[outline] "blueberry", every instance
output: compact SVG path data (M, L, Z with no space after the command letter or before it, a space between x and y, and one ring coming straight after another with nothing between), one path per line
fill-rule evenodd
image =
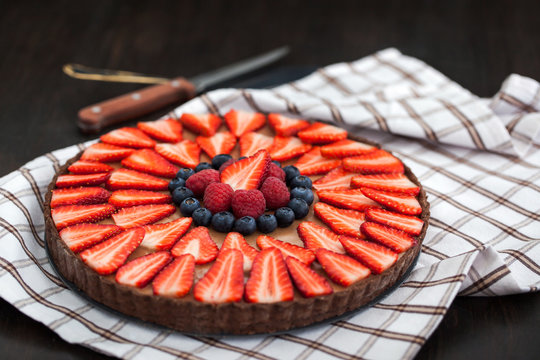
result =
M281 163L279 161L273 160L272 162L277 165L277 166L281 168Z
M291 198L297 198L305 200L308 205L312 204L314 200L314 195L312 190L307 188L303 186L299 186L292 189L290 193Z
M192 169L188 168L182 168L177 172L176 177L179 178L186 180L192 175L196 172Z
M281 207L275 211L275 216L279 227L284 228L289 226L293 223L295 219L295 215L292 209L288 207Z
M180 206L180 210L182 214L183 215L187 217L191 216L193 212L201 206L199 201L196 198L190 197L183 200Z
M306 176L300 175L291 179L290 184L289 184L291 188L300 187L305 187L309 189L313 188L312 187L312 182L310 178Z
M217 170L221 167L222 164L231 159L232 159L232 156L227 154L218 154L220 155L216 155L212 160L212 167Z
M174 189L185 186L185 180L182 178L176 177L169 182L168 186L168 190L172 193Z
M195 168L195 172L197 172L208 169L212 169L212 165L210 163L206 162L200 162Z
M196 209L191 215L195 226L209 226L212 218L212 214L211 211L206 208L200 208Z
M211 224L213 228L213 229L219 232L226 233L231 231L232 230L235 219L233 214L232 213L227 211L222 212L217 213L212 217Z
M256 220L258 229L263 233L269 233L273 231L277 228L277 222L276 217L272 214L263 214Z
M240 218L235 221L233 230L242 234L243 235L249 235L253 233L257 229L257 225L255 220L253 217L249 216L245 216L241 218Z
M286 175L286 183L289 184L292 179L300 175L300 172L295 166L291 165L287 165L289 166L285 166L283 169Z
M192 191L183 185L182 187L175 188L172 193L172 198L174 203L179 206L186 198L193 197L194 195Z
M300 219L306 217L309 211L309 206L305 200L298 198L294 198L289 201L289 202L287 206L293 210L296 219Z

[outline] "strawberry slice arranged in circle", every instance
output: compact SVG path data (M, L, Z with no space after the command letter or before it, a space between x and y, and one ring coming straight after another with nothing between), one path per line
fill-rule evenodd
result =
M381 205L365 196L360 189L347 189L345 190L322 190L317 192L320 201L342 208L361 211L364 211L370 208L376 207L380 207Z
M339 235L324 227L308 221L303 221L297 228L297 232L301 240L303 241L306 248L314 251L319 248L324 248L339 253L346 253L338 238Z
M343 286L347 287L358 281L368 277L371 273L370 269L348 255L340 254L331 251L323 248L316 249L316 256L318 261L322 266L324 270L332 281Z
M379 149L365 155L343 158L343 168L348 171L361 173L362 174L378 174L383 173L387 174L392 173L404 173L404 167L401 161L386 151L381 149Z
M214 135L209 137L199 136L196 138L196 142L205 153L211 158L212 158L219 154L228 154L232 151L236 144L236 137L232 133L228 132L219 132Z
M189 293L193 283L195 264L195 258L190 254L185 254L177 258L176 258L163 269L154 279L152 283L153 290L153 294L172 297L182 297Z
M375 146L348 139L344 139L321 147L321 155L327 158L341 158L353 156L362 155L375 151L377 149Z
M270 113L268 116L268 120L270 125L274 130L277 135L284 136L292 136L296 135L300 131L309 128L310 124L307 120L290 118L280 114L274 113Z
M100 139L103 143L124 147L139 148L153 148L157 143L149 137L143 132L137 128L129 127L123 127L118 129L110 131L110 132L101 136Z
M219 117L213 114L193 114L185 113L181 116L180 120L185 127L198 134L205 136L211 136L215 134L218 129L221 125L222 121Z
M50 204L51 208L53 208L64 205L85 205L105 203L111 195L110 192L101 187L81 187L77 188L69 188L53 189Z
M367 188L361 188L362 193L367 197L379 203L385 207L403 214L410 215L418 215L422 213L422 208L415 196L399 194L397 193L388 192Z
M322 202L319 202L314 205L314 211L317 217L321 219L326 224L335 232L341 235L347 235L355 237L364 237L360 231L360 226L365 220L365 216L363 212L352 210L340 209Z
M138 227L156 222L170 215L176 211L176 207L174 205L164 204L152 204L150 205L142 205L123 208L111 216L115 223L115 224L125 229L127 228Z
M333 289L325 278L317 273L306 264L293 257L287 257L285 260L290 275L294 283L303 296L308 298L318 296L327 295L333 293Z
M103 162L113 162L121 160L126 157L133 153L135 149L118 146L99 142L92 145L85 150L81 156L80 160L88 161Z
M347 131L341 128L331 125L323 123L317 122L311 125L307 128L299 132L298 132L297 136L305 143L312 144L326 144L346 139L347 137Z
M139 122L137 125L138 128L151 137L155 139L160 141L174 143L178 142L182 140L182 124L178 121L172 118L166 118L148 122Z
M376 242L384 245L399 253L401 253L409 249L416 243L415 239L405 232L382 224L371 222L366 222L361 225L361 230L364 235Z
M147 174L132 170L121 168L113 171L107 181L106 187L111 190L128 189L151 190L168 190L168 181Z
M115 280L121 284L140 288L144 287L158 274L161 269L169 263L172 259L171 255L165 251L161 251L153 253L132 260L120 267L116 273Z
M109 165L100 162L83 160L78 160L69 166L68 169L71 173L76 174L87 174L104 173L112 171L114 168Z
M122 230L119 226L108 224L81 223L76 225L70 226L63 229L59 232L60 237L73 252L77 253L85 249L101 242L121 232Z
M236 232L231 232L227 234L227 235L221 247L221 251L228 249L237 249L242 253L243 257L243 264L244 270L248 271L252 268L252 264L259 251L253 247L249 245L245 239L240 233Z
M254 132L249 132L242 135L239 140L240 150L240 156L250 156L254 154L261 149L268 150L274 141L273 137L258 133Z
M112 193L109 199L109 203L119 208L123 207L127 207L140 205L155 204L164 204L172 202L172 198L170 194L145 190L127 189L122 190L117 190Z
M97 173L95 174L89 174L81 175L67 174L58 176L56 182L56 187L61 188L83 186L96 186L105 183L109 177L110 173Z
M244 111L234 110L230 110L225 116L225 121L228 127L233 134L237 137L239 137L246 133L254 131L260 128L265 125L266 119L264 115L260 113L253 113Z
M81 223L88 222L92 223L100 221L112 215L116 209L112 204L96 204L94 205L66 205L57 207L51 210L51 216L58 230L65 228L65 227Z
M315 256L313 251L304 248L293 244L282 241L266 235L261 235L257 237L256 242L260 249L264 249L274 247L280 250L285 258L292 257L308 265L309 265L315 260Z
M289 137L275 136L272 144L268 150L272 159L278 161L286 161L304 154L309 151L313 147L309 144L304 144L299 138L295 137Z
M422 220L414 216L405 215L390 211L378 208L372 208L365 212L366 217L366 221L377 222L377 223L393 227L406 232L414 236L416 236L420 234L424 224Z
M390 249L376 243L346 236L340 236L339 239L349 255L350 255L372 270L373 273L379 274L392 266L398 260L398 254Z
M124 167L157 176L169 178L174 178L179 169L164 158L155 151L151 149L142 149L135 152L120 162Z
M341 165L341 160L337 159L332 159L326 158L321 155L321 147L313 147L314 148L300 157L295 165L299 170L301 175L316 175L325 174Z
M358 175L357 173L351 172L346 171L340 166L314 182L313 181L313 186L317 191L326 190L335 190L350 189L350 183L353 176Z
M415 184L406 176L400 173L396 173L394 174L386 174L364 175L356 175L351 180L351 187L356 188L360 188L362 187L385 191L396 192L411 195L417 195L421 188Z
M192 222L192 217L184 217L165 223L146 225L142 227L145 231L145 236L141 244L144 247L153 250L169 250L184 234L188 229Z
M189 140L184 140L178 143L172 144L165 143L157 144L155 148L155 151L166 159L175 164L179 165L183 167L194 168L199 164L200 151L200 147L194 142Z
M171 250L171 254L176 257L186 254L190 254L194 257L196 264L203 264L211 262L216 259L219 252L219 248L211 237L209 231L206 227L200 226L193 229L177 242Z
M258 189L262 179L266 173L271 161L269 154L266 150L261 150L252 156L235 162L224 169L220 175L220 182L228 184L235 190L249 190Z

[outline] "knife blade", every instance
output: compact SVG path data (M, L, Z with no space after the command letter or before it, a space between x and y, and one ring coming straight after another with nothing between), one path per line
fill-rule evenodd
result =
M261 68L282 58L289 52L289 48L285 46L233 64L189 78L179 77L171 79L130 72L89 68L80 65L68 64L64 67L64 72L70 76L80 79L121 82L152 83L156 85L146 87L81 109L78 114L78 126L83 133L96 133L108 126L144 115L173 103L182 103L203 92L210 87L220 83Z

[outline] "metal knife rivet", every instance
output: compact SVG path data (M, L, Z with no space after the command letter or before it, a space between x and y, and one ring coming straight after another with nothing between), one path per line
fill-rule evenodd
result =
M139 100L141 99L141 95L138 93L133 93L131 96L133 100Z
M175 80L170 83L171 85L171 86L175 87L179 87L180 85L179 81Z
M101 111L101 107L97 106L93 106L95 107L91 107L93 108L91 109L93 113L100 113Z

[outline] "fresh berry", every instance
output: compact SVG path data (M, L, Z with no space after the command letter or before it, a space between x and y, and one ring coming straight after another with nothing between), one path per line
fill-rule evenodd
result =
M405 232L382 224L371 222L366 222L362 224L361 229L362 233L372 240L386 246L399 253L401 253L409 249L416 243L415 239Z
M240 233L236 232L231 232L227 234L227 235L221 247L221 252L227 249L237 249L242 253L243 257L243 266L245 271L249 271L252 267L252 263L259 251L254 248L247 243L245 239Z
M347 131L338 127L327 124L316 122L311 125L307 128L301 131L297 134L300 139L305 143L312 144L326 144L346 139L347 137Z
M294 293L293 286L288 274L286 265L280 251L275 248L269 248L261 251L254 260L250 276L246 283L245 290L245 297L247 302L254 303L271 303L283 301L291 301L294 297Z
M258 189L264 176L265 176L271 160L267 151L265 150L260 150L254 155L242 160L237 161L223 170L220 176L221 182L229 184L235 190L247 190Z
M264 249L274 247L280 250L284 258L293 257L302 262L308 265L312 263L315 259L315 255L311 250L292 244L276 239L266 235L261 235L256 240L257 244L260 249Z
M290 181L297 176L301 175L300 174L300 172L295 166L291 165L290 165L283 167L283 171L284 171L286 176L285 180L287 184L290 184Z
M200 202L195 198L191 197L183 200L180 206L180 212L181 212L183 216L190 217L195 210L201 207Z
M394 192L415 196L420 192L420 187L415 184L411 181L403 174L398 173L394 174L387 174L365 175L356 175L351 180L351 187L356 188L366 187L378 190Z
M351 257L343 254L338 254L323 248L316 249L316 255L317 259L331 280L340 285L347 287L360 280L369 276L371 272L369 268L366 267Z
M313 183L313 187L318 191L325 190L338 190L349 189L350 187L351 178L358 174L351 172L345 171L342 167L338 167L330 172L324 176L318 179Z
M188 198L193 197L194 197L194 195L192 191L186 187L179 187L175 189L174 189L172 193L172 199L174 203L178 206L180 206L183 201Z
M286 264L290 275L294 283L303 296L307 298L331 294L334 292L332 288L326 279L313 270L306 264L293 257L286 257Z
M207 162L201 162L195 167L195 171L196 173L202 171L202 170L213 169L213 168L211 164Z
M359 142L347 139L330 144L320 147L321 155L327 158L342 158L346 157L362 155L375 151L377 148L371 145L366 144Z
M195 173L195 172L193 169L189 168L182 168L177 172L176 177L187 181L187 179Z
M321 155L320 147L313 147L310 151L306 153L299 158L295 165L299 170L302 175L316 175L325 174L341 165L341 159L332 159L326 158Z
M219 249L211 237L208 228L200 226L193 229L177 242L171 250L171 254L176 257L189 253L194 256L196 264L205 264L213 261L218 256Z
M234 192L230 185L217 182L215 182L208 185L204 193L204 197L203 201L206 208L213 213L219 213L217 212L227 211L231 208L231 204Z
M160 141L174 143L178 142L182 140L182 124L178 121L172 118L167 118L148 122L139 122L137 125L138 128L151 137L155 139Z
M272 159L272 163L273 163L279 167L280 169L281 167L281 163L279 161L273 160Z
M209 184L220 181L220 175L218 171L213 169L207 169L196 173L188 178L186 182L186 187L192 191L196 197L202 197L204 194L206 188Z
M236 160L235 160L232 158L228 160L221 165L218 170L220 173L224 171L223 170L229 166L229 165L233 164Z
M101 242L117 234L123 230L116 225L106 224L102 224L82 223L76 225L70 226L63 229L59 232L60 237L73 252L77 253L85 249Z
M195 265L195 261L193 256L189 254L185 254L175 259L160 272L155 278L152 283L153 291L155 295L174 297L183 297L189 292L193 284Z
M414 216L410 216L401 214L391 211L386 210L379 208L373 208L365 211L366 221L370 221L389 226L393 227L406 232L411 235L416 236L420 234L424 224L422 220Z
M128 262L124 265L120 267L116 273L115 279L117 283L140 288L144 287L158 274L160 270L168 264L172 259L171 255L165 251L160 251L158 252L152 253L135 259Z
M152 250L168 250L177 242L179 238L183 236L192 223L192 219L188 217L184 217L165 223L142 226L145 231L145 237L140 245Z
M303 242L306 248L314 251L319 248L324 248L339 253L345 253L345 251L338 239L339 235L324 227L308 221L304 221L298 226L297 231L300 238Z
M117 190L112 193L110 197L108 202L119 208L123 207L127 207L139 205L154 204L164 204L171 203L172 201L171 195L163 193L144 190L128 189L124 190Z
M361 188L362 193L367 197L392 210L408 215L418 215L422 213L422 208L415 196L409 195L405 195L377 190L368 188Z
M52 218L58 230L60 230L68 226L86 222L93 223L104 219L112 215L116 209L112 204L96 204L94 205L68 205L57 207L51 210Z
M305 200L298 198L293 198L288 202L287 207L288 207L294 212L295 218L296 219L301 219L305 217L309 212L309 206Z
M268 150L272 159L279 161L285 161L301 155L309 151L313 147L309 144L304 144L301 140L296 137L288 137L276 136L272 144Z
M184 140L180 142L173 144L165 143L157 144L155 147L155 151L168 160L173 163L179 165L183 167L191 168L195 168L199 162L200 152L200 147L195 143L189 140Z
M290 199L290 194L288 189L284 182L274 177L268 177L263 183L260 189L263 195L268 209L276 209L287 205Z
M181 187L185 187L186 180L185 180L182 178L176 177L169 182L168 187L169 192L173 193L174 189Z
M114 168L109 165L100 162L83 160L78 160L69 166L68 169L71 173L76 174L87 174L104 173L112 171Z
M219 132L212 136L208 137L199 136L196 138L196 142L205 153L211 158L212 158L219 154L229 154L236 145L236 137L232 133L228 132Z
M220 153L212 158L212 166L215 170L219 170L221 166L222 165L228 161L232 159L232 156L228 154L222 154Z
M262 181L263 183L265 179L272 177L278 178L281 182L285 183L285 172L277 165L272 161L269 165L267 172Z
M383 174L396 173L404 173L404 167L401 161L389 153L381 149L379 149L365 155L345 158L343 160L343 168L347 171L357 172L363 174L378 174L385 173Z
M125 229L127 228L136 227L149 224L154 223L174 213L176 209L175 206L167 204L153 204L149 205L142 205L119 209L119 211L112 215L115 224Z
M129 127L123 127L112 131L100 137L100 140L105 143L118 146L122 146L134 148L153 148L157 143L149 137L143 132L137 128Z
M243 260L242 253L238 250L234 249L230 249L225 251L221 251L212 266L194 287L193 296L197 301L209 303L220 303L237 302L242 300L244 289L244 283Z
M352 210L340 209L319 201L314 207L314 212L318 218L322 220L327 225L335 232L342 235L347 235L355 237L363 237L360 231L360 226L365 220L365 216L363 212Z
M144 229L139 227L124 231L109 239L81 252L80 256L83 262L99 274L102 275L108 275L114 273L125 262L128 257L140 244L144 236Z
M214 214L211 220L211 224L213 229L217 231L222 233L226 233L231 231L233 227L235 219L234 215L230 212L225 211Z
M312 182L310 178L306 176L302 175L299 175L290 180L289 184L291 188L300 187L304 187L310 189L312 188Z
M222 121L219 117L213 114L191 114L185 113L181 116L180 120L184 126L194 132L199 134L203 136L211 136L215 134L217 130L221 125Z
M364 211L370 208L377 207L381 207L378 203L368 198L362 193L360 189L349 189L345 190L322 190L317 193L320 201L342 208L361 211Z
M113 171L107 181L106 187L112 190L125 189L154 190L159 191L168 189L168 181L146 174L137 171L121 168Z
M96 186L102 184L106 182L110 175L109 173L97 173L95 174L75 175L71 174L59 175L56 181L56 187L61 188L83 186Z
M234 224L233 231L241 234L245 236L254 233L257 229L257 225L256 221L253 217L249 216L245 216L238 219L236 219Z
M272 137L255 132L249 132L242 135L239 140L240 151L241 156L250 156L254 154L261 149L268 150L273 143L273 139Z
M126 157L133 153L135 150L131 148L122 147L104 143L95 143L85 150L81 156L80 160L86 161L107 162L113 162L121 160Z
M373 242L345 236L340 236L339 239L349 255L353 257L369 268L370 268L373 273L378 274L391 267L398 259L398 254L386 247Z
M266 121L265 116L260 113L254 113L234 110L230 110L225 116L225 121L231 132L237 137L239 137L246 133L254 131L260 128L265 125Z
M273 128L277 135L286 136L291 136L295 135L300 131L308 128L310 124L306 120L289 118L277 113L272 113L268 115L268 120L271 127Z
M284 228L289 226L294 222L295 218L295 214L293 210L291 208L287 207L281 207L275 211L275 216L279 227Z
M231 205L233 212L236 218L239 218L245 216L250 216L256 219L264 213L266 208L266 202L264 196L262 192L258 190L236 190L233 195Z
M105 203L109 198L111 194L103 188L99 187L81 187L75 188L56 189L52 190L52 194L50 204L51 208L64 205L87 205Z
M302 186L300 187L296 187L291 190L290 194L291 198L296 198L303 199L309 205L313 204L314 199L314 195L312 190Z
M277 228L277 220L274 214L264 214L260 216L259 216L256 221L257 223L257 227L261 233L269 233L273 231Z
M195 210L192 214L192 216L193 222L195 226L204 226L206 227L210 225L212 217L212 212L206 208L200 208Z

